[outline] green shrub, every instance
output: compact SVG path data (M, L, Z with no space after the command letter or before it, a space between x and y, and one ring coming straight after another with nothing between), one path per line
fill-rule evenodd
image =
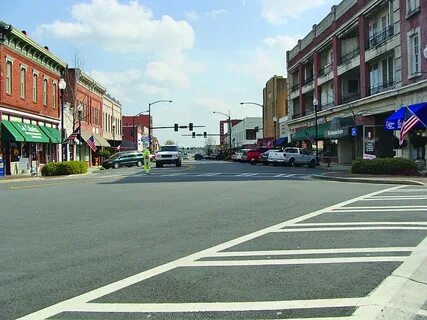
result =
M81 174L86 173L88 169L87 163L83 161L64 161L66 162L47 163L42 169L42 175L45 176L56 176L60 175Z
M370 160L359 159L352 161L352 167L351 172L357 174L387 175L416 175L418 171L415 161L409 159L401 158L379 158Z
M111 156L111 152L109 150L105 149L99 151L99 156L103 157L105 159L110 157Z

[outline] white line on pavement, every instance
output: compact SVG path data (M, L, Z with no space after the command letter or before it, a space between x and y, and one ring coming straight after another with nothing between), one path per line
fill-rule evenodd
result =
M219 251L223 251L240 244L254 239L269 233L275 230L301 222L320 215L354 203L363 199L377 195L387 191L394 190L402 188L402 186L396 186L394 187L364 195L348 200L339 203L289 220L257 231L226 242L170 262L154 268L98 288L70 299L63 301L20 318L17 320L38 320L48 318L60 313L72 310L79 306L137 283L147 279L169 271L193 261L199 260L205 257L208 257ZM304 300L304 302L298 304L299 307L309 305L308 300ZM251 310L253 305L251 302L244 304ZM229 311L227 308L220 311ZM334 300L328 299L329 303ZM201 305L208 305L204 303Z
M410 197L392 198L375 198L365 199L362 201L392 201L409 200L426 200L427 198L427 196L423 197L416 197L408 198Z
M427 211L427 208L392 208L388 209L362 209L342 210L335 210L331 211L331 213L335 213L356 212L364 213L365 212L406 212L423 211Z
M422 192L426 192L426 188L425 187L423 188L413 188L399 189L398 191L394 190L390 191L386 191L389 193L405 193Z
M427 222L418 221L410 222L388 222L384 221L386 222L347 222L325 223L302 223L291 226L294 227L306 227L325 226L348 226L369 225L427 225Z
M245 173L241 174L235 175L235 177L249 177L258 175L258 173Z
M287 177L285 178L295 176L297 174L278 174L274 176L275 178L284 177L282 178Z
M270 310L293 309L327 308L346 307L357 307L364 303L366 298L344 298L340 299L297 300L273 301L231 302L191 303L173 303L143 304L131 303L133 304L107 303L88 303L77 305L70 311L79 312L126 313L166 312L220 312L225 310L237 312L240 311L261 311Z
M427 209L427 206L413 205L415 206L375 206L357 207L349 207L347 206L339 208L339 210L345 210L364 209L401 209L418 208L422 208Z
M324 254L354 253L365 253L388 252L410 252L414 250L414 247L375 247L371 248L350 248L328 249L311 249L289 250L258 251L238 251L218 252L209 257L237 257L260 256L271 256L294 255L301 255Z
M285 233L308 232L316 232L339 231L360 231L383 230L427 230L427 227L417 226L375 226L371 227L367 226L368 227L329 227L321 228L323 227L315 228L295 228L289 229L289 228L278 230L272 231L278 233Z
M369 257L351 257L329 258L314 258L292 259L277 259L255 260L226 260L204 261L195 261L186 263L184 266L189 267L221 267L244 266L255 266L278 265L295 265L318 264L364 263L371 262L389 262L404 261L408 256L371 256Z
M220 175L223 173L203 173L205 174L194 175L197 177L211 177Z

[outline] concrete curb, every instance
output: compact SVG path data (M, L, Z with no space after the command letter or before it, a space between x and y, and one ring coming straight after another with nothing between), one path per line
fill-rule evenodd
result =
M409 185L413 185L424 186L424 183L418 181L412 180L407 180L401 179L391 180L382 178L374 179L370 178L348 177L334 177L322 175L314 174L310 176L315 179L321 180L334 181L342 182L361 183L382 184L386 184Z
M0 184L13 183L25 182L36 181L52 181L65 179L70 178L74 178L90 176L94 173L88 172L84 174L76 174L59 176L45 177L38 176L36 177L31 177L12 179L3 179L5 180L0 179Z

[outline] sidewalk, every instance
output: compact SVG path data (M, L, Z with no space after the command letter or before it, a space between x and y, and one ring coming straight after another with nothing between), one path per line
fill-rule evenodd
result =
M385 184L413 185L427 186L427 176L404 176L382 175L377 176L360 174L351 174L351 165L347 165L331 164L329 168L327 164L321 163L319 167L327 172L320 174L313 174L312 177L316 179L333 181L348 182L362 183Z
M38 181L43 180L60 179L74 177L81 177L91 175L96 171L99 171L101 167L99 166L95 166L97 167L92 167L88 168L88 172L84 174L61 175L59 176L50 176L46 177L39 175L41 176L36 176L32 177L29 175L12 175L0 177L0 184L3 183L23 182L28 181Z

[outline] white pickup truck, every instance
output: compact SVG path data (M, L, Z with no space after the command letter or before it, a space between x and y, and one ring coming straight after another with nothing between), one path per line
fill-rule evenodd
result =
M268 162L275 165L282 164L286 164L291 166L300 165L307 165L310 167L315 167L316 163L316 159L315 155L310 154L306 149L294 147L288 147L281 151L277 151L269 152L268 157Z

